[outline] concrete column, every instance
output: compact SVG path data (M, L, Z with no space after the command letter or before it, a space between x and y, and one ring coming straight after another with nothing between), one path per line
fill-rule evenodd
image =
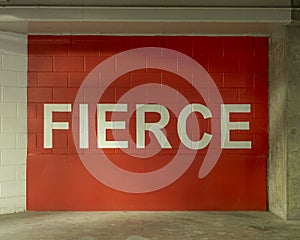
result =
M287 144L287 183L287 219L300 219L300 27L288 27L287 36L288 36L287 41L287 77L288 81L287 96L286 122Z
M269 128L269 143L270 147L269 152L268 184L269 188L269 210L281 217L287 219L300 219L300 158L300 40L300 27L288 27L273 33L271 38L270 47L269 102Z
M269 62L270 66L269 75L269 150L268 173L268 190L269 210L279 216L285 218L287 214L286 200L287 192L287 178L286 173L287 169L286 148L286 125L285 127L286 117L285 113L287 101L287 88L285 59L286 51L286 33L284 28L272 34L271 38Z

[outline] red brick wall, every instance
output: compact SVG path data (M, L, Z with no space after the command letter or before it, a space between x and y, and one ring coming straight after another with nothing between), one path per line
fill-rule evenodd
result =
M199 37L123 36L28 36L28 144L27 167L27 210L266 210L266 162L268 147L268 38L260 37ZM209 73L219 90L225 104L251 104L251 113L231 113L231 121L247 121L251 125L249 130L231 131L231 139L235 141L252 141L252 149L223 149L217 164L205 178L198 178L199 169L207 152L207 148L198 151L192 164L182 176L171 184L161 189L145 193L128 193L113 189L100 182L88 171L80 160L75 147L72 131L72 112L58 113L53 113L53 121L62 122L69 122L69 130L53 130L53 148L44 148L44 103L72 104L72 110L76 95L81 84L94 67L115 54L139 47L160 47L172 49L185 54L197 61ZM201 96L192 85L174 73L157 69L140 69L128 73L117 79L105 92L100 102L114 103L125 93L131 89L144 83L155 83L167 85L179 92L191 103L205 104L204 98L209 98L209 90L206 96ZM177 148L162 150L154 157L143 160L130 156L119 149L105 149L104 154L115 164L121 168L134 172L147 172L161 168L171 161ZM176 134L176 118L171 113L171 120L165 129L170 132L172 146L179 146L179 140ZM202 132L210 132L211 125L209 120L202 121L200 116L197 121ZM131 118L128 123L133 139L135 134L135 120ZM83 148L80 154L84 154Z

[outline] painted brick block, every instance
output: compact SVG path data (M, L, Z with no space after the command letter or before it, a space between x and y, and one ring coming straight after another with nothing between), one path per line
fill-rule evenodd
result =
M17 72L17 81L16 86L21 87L25 87L23 88L27 87L27 72L25 71L23 72Z
M27 119L32 118L36 118L37 116L37 105L39 104L35 103L27 103Z
M25 196L21 196L17 197L1 198L0 199L0 214L14 213L17 212L22 212L26 209L24 208L26 201Z
M17 166L15 167L16 175L16 181L25 181L26 179L26 166L24 163L23 167L21 164L21 166Z
M24 150L28 149L27 148L27 133L17 133L16 136L16 145L17 149Z
M25 119L21 118L3 118L1 124L2 122L1 131L4 133L26 133L27 125Z
M28 59L28 66L31 71L40 71L38 72L44 71L48 72L53 70L53 61L52 57L46 56L41 56L43 57L37 56L30 56Z
M26 205L26 197L24 196L18 196L20 197L16 197L14 198L15 206L15 212L23 212L27 209L25 207Z
M1 152L1 165L25 165L26 161L26 151L22 149L2 149Z
M27 98L26 92L23 87L18 87L18 86L16 87L3 87L3 102L21 102L25 103Z
M23 119L23 120L25 119L26 121L27 113L27 104L25 103L17 103L17 117Z
M83 80L87 75L87 73L79 73L71 72L73 73L68 73L68 87L79 87L81 84Z
M252 37L237 38L235 37L227 37L223 39L224 49L224 56L235 57L239 57L241 54L242 51L243 55L253 56L254 54L254 45L253 41L254 42ZM265 52L264 49L263 52Z
M46 72L44 73L39 73L37 77L38 81L38 86L43 87L55 87L53 86L62 87L66 87L67 85L67 81L68 77L67 73L62 73L52 72L50 73Z
M68 55L71 56L99 56L99 46L98 42L94 42L86 44L82 43L78 42L80 43L73 44L69 46L68 51Z
M163 45L164 47L180 51L181 52L188 55L192 55L193 50L192 39L189 37L183 36L179 36L175 39L172 37L164 37L163 40ZM181 44L184 42L186 44Z
M16 180L16 167L14 166L1 166L0 171L0 181L1 183L5 182L12 181Z
M32 152L36 152L38 151L37 146L37 134L29 132L27 134L28 150L28 151ZM29 125L29 130L31 129Z
M2 66L4 70L21 71L26 71L27 67L27 60L26 56L18 55L9 55L5 54L3 55L2 56Z
M231 87L233 88L220 88L220 92L222 96L222 97L224 100L224 102L229 103L237 104L238 102L238 90L239 89ZM210 97L212 94L211 92Z
M51 102L52 100L52 88L42 87L38 88L29 88L28 95L28 102L38 103L39 102L45 103L46 102Z
M237 72L239 67L238 63L238 59L233 57L212 57L208 59L209 63L209 72L213 72L215 73L222 72L226 73Z
M71 102L75 100L76 95L78 91L78 89L76 88L53 88L53 98L54 102L60 103L63 102Z
M54 71L58 72L62 71L63 72L80 72L84 70L84 58L82 57L64 57L56 56L58 57L54 57Z
M61 56L67 56L68 54L68 44L63 43L59 44L51 43L46 43L37 45L36 47L34 43L33 44L29 44L28 48L30 52L34 55L41 56L54 56L52 55Z
M223 44L223 40L222 38L208 37L195 37L195 39L193 41L193 55L196 56L222 57L224 55L223 52L224 51Z
M246 88L252 88L253 86L253 78L254 80L253 74L249 73L224 73L224 86L227 87Z
M1 133L0 136L0 148L3 149L8 149L15 148L16 146L16 138L15 134L11 133Z
M28 86L32 86L31 87L39 85L38 84L38 76L37 72L28 72L27 75L27 80Z
M16 117L17 115L17 105L16 103L6 102L0 102L0 117L2 118L11 117L9 118L13 117Z
M115 54L120 52L125 51L129 48L130 44L130 42L128 38L126 37L120 37L120 39L116 39L113 37L108 37L108 38L104 40L100 40L99 43L100 52L100 56L111 56Z
M17 34L5 32L6 33L0 33L1 37L1 48L3 53L11 55L17 55L26 56L27 54L27 37L24 35Z
M13 198L0 198L0 214L12 213L15 212L16 207L15 203L15 199ZM0 191L1 189L1 183L0 185Z
M11 71L0 71L0 85L3 86L16 86L17 78L17 72Z
M10 182L2 182L1 185L1 197L10 197L21 196L25 196L25 181L14 181Z

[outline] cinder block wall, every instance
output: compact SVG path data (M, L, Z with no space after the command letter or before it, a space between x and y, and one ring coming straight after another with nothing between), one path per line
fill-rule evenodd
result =
M300 150L299 139L300 134L299 117L299 88L300 80L299 59L300 53L299 40L300 28L289 28L288 33L284 31L274 33L271 38L270 77L270 149L268 174L269 190L269 210L284 218L299 219L300 214L299 167L299 154ZM0 214L22 211L26 209L26 176L27 122L26 97L27 89L27 36L10 33L0 32Z
M0 206L0 214L24 211L26 208L26 186L25 182L26 176L26 162L27 140L27 78L27 36L18 34L0 32L0 118Z

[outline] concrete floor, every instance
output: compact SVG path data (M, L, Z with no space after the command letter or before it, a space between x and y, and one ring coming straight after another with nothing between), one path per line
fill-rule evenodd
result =
M163 239L179 239L177 240L196 239L208 240L217 239L239 239L270 239L274 240L279 239L300 239L300 221L285 221L278 218L272 214L267 212L30 212L26 213L4 215L0 216L0 239L5 240L9 239L16 240L54 239L65 240L77 240L115 239L130 240Z

